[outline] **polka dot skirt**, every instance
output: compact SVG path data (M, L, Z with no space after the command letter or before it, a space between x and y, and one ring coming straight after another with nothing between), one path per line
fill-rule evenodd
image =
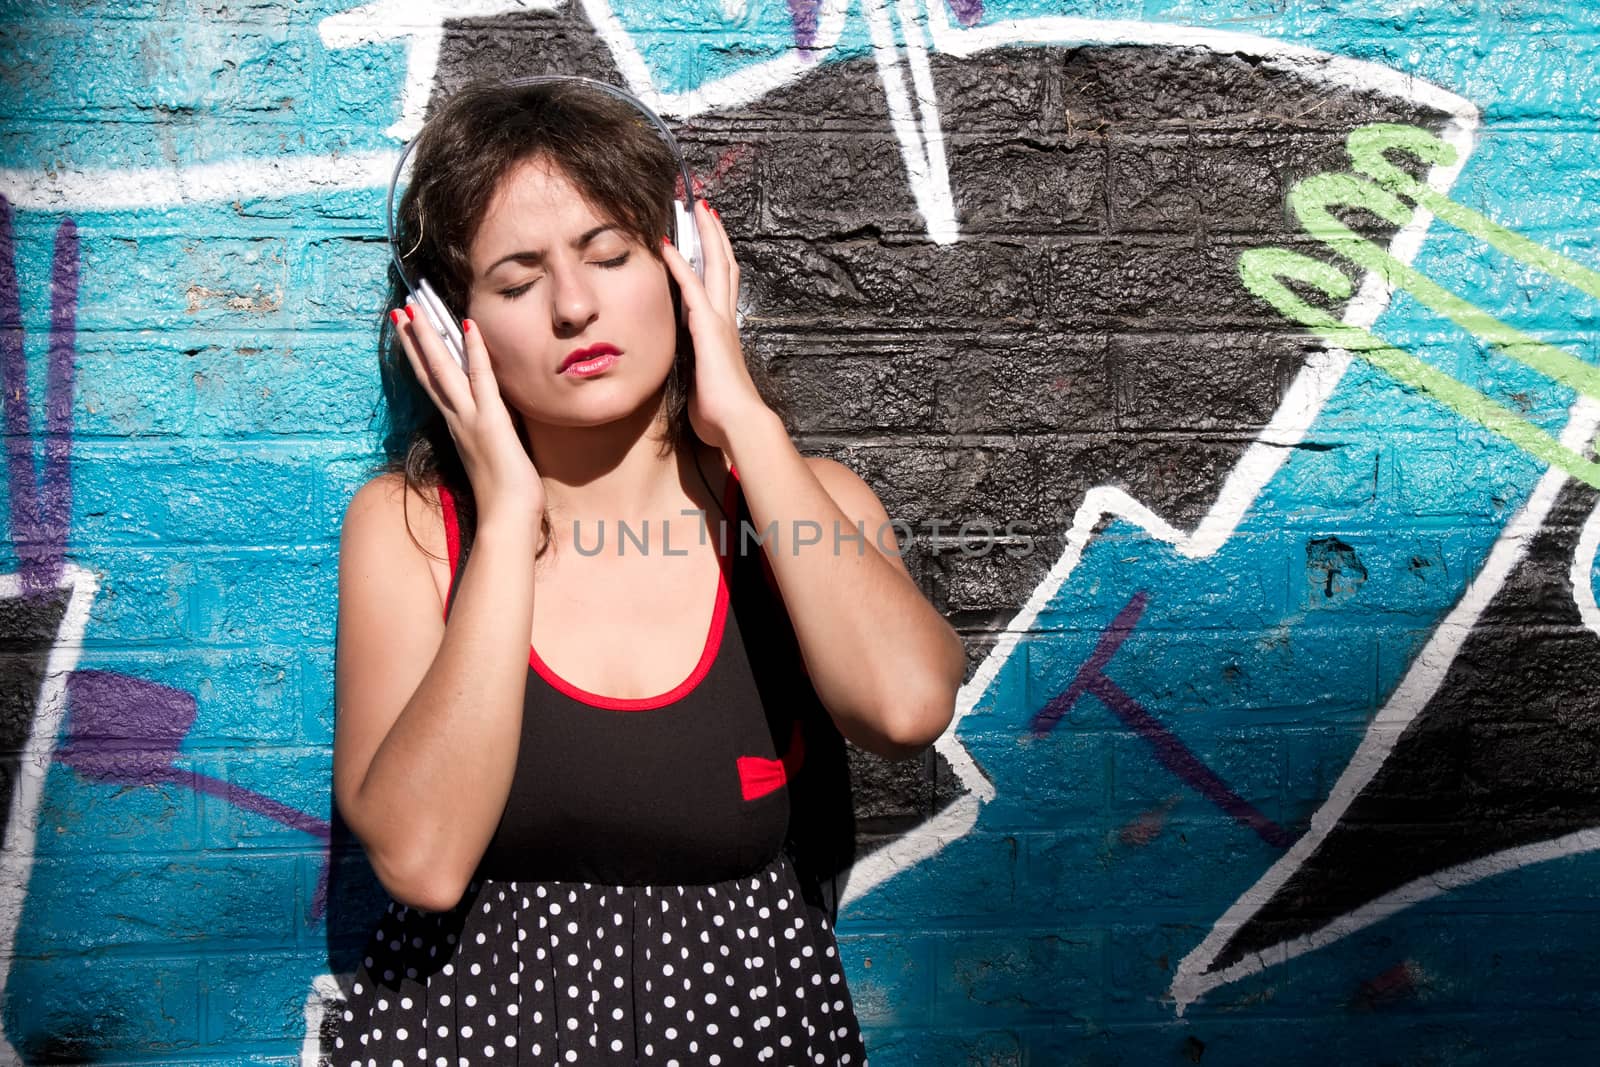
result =
M330 1062L338 1067L463 1067L470 1064L592 1065L864 1065L866 1056L832 932L824 914L804 901L787 855L752 876L707 886L621 887L581 883L475 881L452 912L424 912L393 903L375 931L331 1035Z

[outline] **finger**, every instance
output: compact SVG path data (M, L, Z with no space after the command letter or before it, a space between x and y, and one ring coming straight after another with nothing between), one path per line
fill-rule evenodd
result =
M704 212L713 219L711 234L722 250L726 273L726 297L725 312L731 320L737 306L739 269L731 241L719 212L703 199Z
M436 378L431 369L418 351L412 335L410 320L402 309L392 309L389 313L394 333L415 377L434 406L442 411L444 407Z
M418 380L423 383L430 399L441 412L452 415L459 409L459 405L446 388L439 372L439 364L428 356L421 342L419 323L412 318L413 309L407 305L396 311L396 331L401 340L403 348Z
M710 205L708 201L701 200L706 215L713 219L714 223L709 230L713 239L719 242L722 249L727 270L727 311L730 316L737 306L738 300L739 269L729 235L718 211Z
M461 321L463 339L468 361L468 379L473 391L478 419L485 425L496 424L510 427L522 444L522 426L500 391L493 369L492 361L480 330L475 321L469 318Z
M702 199L695 201L693 208L695 222L700 239L701 253L705 265L704 286L711 299L712 306L720 313L727 314L729 310L726 300L730 259L727 245L719 224L712 214L708 203Z
M476 387L478 380L486 376L492 377L492 370L489 366L487 351L471 318L463 318L461 322L464 349L466 358L466 372L470 383L474 384L474 396L478 395Z
M405 310L410 322L410 332L430 370L437 388L452 409L459 412L471 412L474 407L472 392L464 373L444 344L442 339L412 297L407 297Z
M471 318L462 320L463 343L467 361L467 378L474 401L500 399L498 384L493 372L492 363L480 331Z
M705 285L689 263L667 237L663 237L661 249L662 257L674 279L678 282L686 314L694 314L697 310L707 312L712 310Z

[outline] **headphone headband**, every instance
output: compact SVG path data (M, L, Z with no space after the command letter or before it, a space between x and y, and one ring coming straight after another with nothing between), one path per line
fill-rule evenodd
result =
M603 81L576 75L535 75L516 78L501 83L502 89L513 89L544 84L580 84L609 95L631 105L655 127L670 150L681 176L687 208L682 214L683 219L692 227L692 208L693 184L688 167L672 131L658 115L638 98L622 88ZM394 206L395 194L402 172L420 135L420 130L404 146L396 163L388 189L385 205L386 234L393 263L401 281L410 292L417 293L417 286L406 272L397 243ZM682 247L679 230L684 227L676 210L673 214L673 240Z

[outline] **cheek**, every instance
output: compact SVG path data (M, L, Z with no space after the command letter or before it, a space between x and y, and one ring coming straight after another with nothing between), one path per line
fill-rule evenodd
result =
M518 316L514 302L490 298L476 301L469 310L480 335L497 366L534 340L526 316Z
M642 323L651 331L664 331L670 336L675 335L676 321L670 285L664 264L638 282L630 298L631 306L637 308Z

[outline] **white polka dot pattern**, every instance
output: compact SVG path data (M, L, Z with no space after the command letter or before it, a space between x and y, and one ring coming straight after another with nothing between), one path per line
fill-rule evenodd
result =
M456 909L443 913L422 912L393 903L375 931L326 1049L331 1064L563 1065L772 1064L866 1064L866 1057L826 914L804 900L788 857L783 855L755 875L711 885L623 887L577 883L474 882Z

